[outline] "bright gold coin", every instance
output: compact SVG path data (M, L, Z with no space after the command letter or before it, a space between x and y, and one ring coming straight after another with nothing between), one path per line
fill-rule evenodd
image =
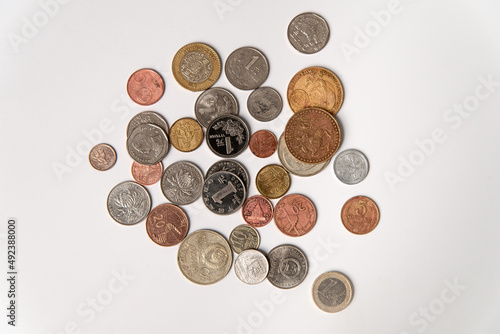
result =
M202 142L204 137L203 130L201 126L195 119L189 118L183 118L176 121L172 126L170 130L170 140L173 146L180 151L185 152L189 152L194 150L200 146Z
M275 199L281 197L286 194L290 187L291 180L288 172L280 165L275 164L271 164L264 167L259 171L256 177L256 186L258 191L264 196L271 199Z
M352 283L347 276L339 272L333 271L321 274L314 282L312 292L314 301L320 309L326 312L333 313L341 311L349 305L352 299L353 291Z

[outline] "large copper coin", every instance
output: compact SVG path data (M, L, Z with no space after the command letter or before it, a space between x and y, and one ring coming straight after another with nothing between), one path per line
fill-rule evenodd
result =
M274 219L276 224L280 231L289 236L298 237L307 234L315 225L317 216L315 207L311 200L305 196L298 194L292 194L285 196L277 203L274 214Z
M271 199L275 199L281 197L286 194L290 187L291 181L289 173L280 165L275 164L271 164L263 167L258 173L256 177L256 186L258 191L264 196Z
M200 146L202 142L204 137L203 130L201 126L195 119L191 118L181 118L174 123L171 128L170 135L170 140L173 146L178 150L184 152L188 152L192 151L196 149Z
M267 130L259 130L252 135L249 142L249 147L252 153L256 156L260 158L266 158L272 155L276 151L277 147L277 140L274 134Z
M320 109L311 108L302 110L294 114L289 120L285 128L285 143L292 156L303 162L316 164L330 159L338 149L340 145L341 135L339 125L332 115Z
M261 227L266 225L272 220L273 216L273 206L270 200L264 197L259 195L255 195L247 199L243 205L242 210L242 215L245 222L253 227Z
M117 157L116 152L111 146L107 144L102 143L98 144L92 148L89 154L89 162L93 168L100 171L104 171L108 170L114 166L116 162Z
M376 227L379 221L380 215L378 207L374 201L365 196L356 196L347 201L342 208L341 213L341 219L346 229L355 234L359 234L360 235L369 233Z
M164 82L161 76L155 71L151 69L140 69L133 73L130 77L127 83L127 90L128 94L133 101L141 105L151 105L157 102L163 95L165 88Z
M189 221L184 211L179 207L172 204L166 203L156 206L148 215L146 222L146 229L149 236L154 242L161 246L172 246L181 242L186 236L189 229Z
M163 172L163 165L161 161L156 164L152 165L143 165L138 163L134 161L131 168L131 172L133 177L139 184L147 186L154 184L160 180Z

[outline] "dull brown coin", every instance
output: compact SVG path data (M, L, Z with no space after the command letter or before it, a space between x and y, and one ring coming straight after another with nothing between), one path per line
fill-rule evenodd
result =
M194 150L200 146L202 142L204 137L203 130L201 126L195 119L189 118L183 118L176 121L172 126L170 130L170 140L173 146L180 151L185 152L189 152Z
M248 198L245 202L242 207L242 215L245 222L251 226L256 228L265 226L272 220L273 216L273 206L270 200L260 195L256 195Z
M274 219L276 224L280 231L289 236L296 237L302 236L308 233L315 225L317 216L315 207L311 200L305 196L300 194L291 194L283 197L277 204L274 213Z
M133 177L139 184L147 186L154 184L160 180L163 172L163 165L161 161L156 164L152 165L144 165L137 163L135 160L132 164L131 171Z
M256 156L260 158L266 158L272 155L276 151L277 147L277 140L274 134L267 130L259 130L252 135L249 142L249 147L252 153Z
M379 208L373 200L365 196L355 196L347 201L342 208L341 213L341 219L346 229L355 234L360 234L358 235L366 234L374 230L378 223L380 218Z
M116 152L111 146L107 144L102 143L98 144L92 148L89 154L89 162L93 168L100 171L104 171L108 170L113 167L116 162Z
M127 90L128 94L133 101L141 105L151 105L157 102L163 95L165 88L164 82L161 76L155 71L151 69L140 69L133 73L130 77L127 83Z
M186 236L189 229L189 221L187 216L181 208L173 204L165 203L158 206L151 210L146 221L146 229L149 236L155 243L161 246L172 246L181 242Z
M256 177L256 186L258 191L264 196L271 199L275 199L284 196L289 189L291 181L289 173L280 165L275 164L271 164L263 167L258 173Z

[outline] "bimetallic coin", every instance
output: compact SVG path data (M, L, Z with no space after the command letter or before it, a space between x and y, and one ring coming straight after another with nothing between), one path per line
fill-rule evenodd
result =
M221 157L226 158L234 157L238 155L248 146L249 138L249 130L247 125L239 116L233 115L226 115L214 119L209 125L206 132L206 140L208 145L212 152Z
M274 219L277 226L280 231L285 234L292 237L298 237L307 234L315 225L317 216L315 207L311 200L304 195L296 194L289 194L280 199L275 208L274 213Z
M369 233L369 232L373 231L378 224L380 217L379 209L375 202L371 199L365 196L356 196L347 200L342 208L341 213L341 219L346 229L352 233L360 235Z
M116 162L117 157L116 152L111 146L107 144L102 143L98 144L92 148L89 154L89 162L93 168L99 171L104 171L108 170L114 166Z
M194 150L200 146L203 140L203 130L200 124L195 120L191 118L183 118L176 121L171 127L170 140L173 146L180 151L185 152L189 152Z
M201 93L195 103L195 115L200 124L206 128L213 119L228 114L238 115L239 111L238 102L232 93L225 89L217 87L213 87Z
M155 71L151 69L140 69L133 73L130 77L127 83L127 90L128 94L133 101L141 105L150 105L156 103L163 95L165 88L164 82L161 76Z
M244 251L239 254L235 261L234 268L236 276L243 282L247 284L257 284L263 281L267 277L269 270L269 263L265 255L259 251L254 249L250 249Z
M268 253L269 266L269 272L267 277L270 283L279 288L286 289L293 288L299 285L305 278L308 271L308 262L306 256L298 247L291 245L281 245L274 248Z
M266 225L272 220L273 216L273 206L270 200L264 197L259 195L255 195L247 199L243 205L242 210L243 219L244 219L246 223L253 227L261 227Z
M244 183L239 177L234 174L229 172L221 171L212 174L206 178L203 188L203 200L208 209L216 214L227 215L233 213L239 209L245 201L246 195L246 191Z
M249 90L257 88L262 85L267 78L269 73L269 66L266 56L260 51L251 47L242 47L232 52L227 59L225 66L225 71L227 79L236 87L243 90Z
M233 229L230 235L229 240L230 245L234 252L238 254L245 250L250 249L257 249L260 244L260 236L256 229L248 225L244 224L238 226Z
M141 124L153 124L158 126L164 130L168 136L169 131L169 127L167 121L159 114L155 112L149 111L145 111L137 114L129 121L127 128L127 138L137 126Z
M210 230L198 230L188 235L179 246L177 261L182 274L189 280L194 283L204 285L214 284L224 278L230 270L232 262L232 252L228 243L224 237L218 233Z
M332 271L321 274L315 281L312 288L313 300L320 309L326 312L333 313L341 311L349 305L352 299L353 291L352 283L347 276L339 272Z
M151 210L146 221L146 228L148 236L150 237L152 241L161 246L172 246L181 242L187 235L189 228L189 221L184 211L179 207L175 205L166 203L159 205Z
M274 119L281 113L283 105L282 99L280 95L275 89L268 87L259 87L252 92L249 96L247 102L247 107L249 112L253 117L259 121L265 122L270 121Z
M329 28L327 22L320 15L313 13L303 13L296 16L290 23L288 27L288 38L293 47L300 52L308 54L316 53L317 52L324 48L328 41L329 37Z
M169 149L169 143L168 138L163 130L158 126L151 124L140 124L135 128L127 139L127 150L132 159L143 165L152 165L161 161L166 155Z
M251 135L249 143L249 147L252 153L256 156L260 158L265 158L269 157L276 151L277 147L277 140L273 133L267 130L260 130Z
M152 165L142 165L134 161L131 168L131 172L133 177L139 184L147 186L152 185L160 180L163 172L163 165L161 161L156 164Z
M264 196L271 199L275 199L281 197L286 194L290 187L291 181L290 176L286 170L282 166L274 164L272 164L264 167L259 171L256 177L256 186L258 191Z
M149 194L144 187L132 181L126 181L115 186L110 192L107 199L107 208L110 215L116 222L125 225L133 225L140 222L146 218L151 208L151 199Z
M220 160L214 163L208 170L206 174L206 179L215 172L224 171L230 172L234 174L240 178L244 182L246 190L248 190L249 184L249 176L247 171L244 166L235 160L227 159L223 159L225 160Z
M344 183L351 185L359 183L364 180L368 173L369 168L368 161L366 157L363 153L358 150L352 149L348 149L338 154L334 161L334 170L336 175L338 179Z
M279 139L278 148L278 156L281 163L286 170L295 175L303 177L307 177L315 175L322 171L329 163L331 159L329 159L323 162L315 164L307 163L301 161L292 156L287 147L285 141L283 134Z
M172 164L165 169L161 181L161 188L164 195L170 202L179 205L186 205L194 202L201 196L204 180L203 174L199 168L193 163L186 161L180 161Z

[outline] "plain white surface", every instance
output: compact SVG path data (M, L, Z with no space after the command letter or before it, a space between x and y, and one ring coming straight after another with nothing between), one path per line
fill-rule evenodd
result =
M376 22L372 13L388 8L389 1L253 1L231 0L205 1L70 1L62 6L15 52L8 36L21 35L24 24L42 11L38 2L2 1L0 61L0 142L2 153L0 192L0 268L6 268L6 221L13 216L19 223L18 264L18 327L6 326L6 311L0 312L2 333L339 333L499 333L500 288L498 203L499 199L499 85L465 119L447 111L455 105L474 102L473 96L481 85L479 77L500 81L500 5L493 1L401 1L398 14L350 58L345 56L341 46L354 45L357 33ZM318 209L318 221L312 232L296 240L281 234L273 223L259 230L265 252L282 243L293 243L305 251L311 263L310 272L301 286L285 292L266 282L252 287L239 282L232 270L225 279L212 286L196 286L182 276L176 264L177 247L161 248L148 239L143 223L130 227L119 226L108 216L105 203L109 190L117 183L130 179L131 160L125 149L125 129L131 116L146 109L162 113L170 124L182 117L194 117L193 105L199 94L182 89L172 77L171 61L177 49L190 42L203 42L215 47L223 62L232 51L242 46L255 46L267 55L271 70L265 85L277 88L286 103L280 116L273 123L260 123L247 114L246 100L250 92L233 88L223 74L215 85L229 89L238 97L241 113L253 130L269 129L279 136L292 113L285 101L288 82L299 69L315 65L331 68L343 83L346 98L338 116L344 132L341 149L356 148L364 151L370 162L370 173L362 183L348 187L335 178L331 164L320 174L312 178L293 177L290 192L309 195ZM318 54L304 56L291 47L286 36L287 25L297 13L314 10L326 19L332 31L328 45ZM310 292L315 277L328 270L339 270L350 277L356 290L351 305L339 314L325 314L314 305ZM364 237L351 234L340 224L340 208L349 197L368 194L381 208L380 226ZM145 108L131 102L124 87L131 72L144 67L154 68L165 78L166 92L157 104ZM110 129L101 140L117 148L118 162L109 172L97 172L88 163L85 131L97 130L104 119ZM223 217L210 213L200 201L184 207L191 221L190 231L208 227L228 236L233 227L243 222L239 213ZM182 159L195 162L205 171L218 158L204 145L190 154L171 150L164 161L165 166ZM249 171L252 181L249 195L257 194L254 181L257 171L266 164L279 162L276 154L266 159L255 158L248 150L237 158ZM386 173L397 173L402 159L413 158L421 163L391 190ZM438 127L445 139L430 154L419 161L416 141L427 140ZM67 165L68 150L86 151L59 180L53 164ZM158 185L148 187L154 206L166 202ZM0 303L5 310L7 285L3 278L0 282ZM121 284L115 279L117 271L132 277ZM94 312L89 304L93 298L100 303ZM454 282L463 287L453 292L448 286Z

